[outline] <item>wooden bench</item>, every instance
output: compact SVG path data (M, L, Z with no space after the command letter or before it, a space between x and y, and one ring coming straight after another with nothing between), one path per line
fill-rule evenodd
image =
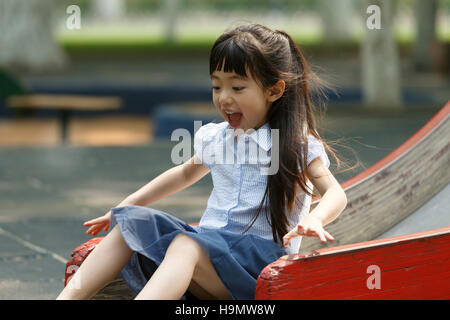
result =
M28 94L26 95L17 95L11 96L6 99L6 105L11 108L32 109L39 109L56 110L59 112L59 116L61 131L61 140L63 144L67 144L68 123L69 125L70 115L72 111L101 111L116 110L120 108L122 104L122 100L117 97L107 97L54 94Z

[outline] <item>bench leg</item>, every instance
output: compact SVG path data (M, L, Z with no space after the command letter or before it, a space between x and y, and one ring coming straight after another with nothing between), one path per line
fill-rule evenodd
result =
M60 117L61 137L61 141L63 145L67 144L67 139L68 129L70 114L70 110L60 110Z

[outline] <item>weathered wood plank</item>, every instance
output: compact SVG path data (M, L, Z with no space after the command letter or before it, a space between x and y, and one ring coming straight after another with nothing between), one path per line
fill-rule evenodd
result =
M118 277L101 290L90 299L93 300L131 300L135 298L136 294L130 290L128 286L122 278Z

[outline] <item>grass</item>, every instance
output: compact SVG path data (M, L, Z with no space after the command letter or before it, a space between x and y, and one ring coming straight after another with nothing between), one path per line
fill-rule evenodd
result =
M176 54L180 52L184 53L189 52L208 53L216 38L216 34L193 34L183 35L174 42L170 44L161 34L138 32L115 32L113 33L101 32L95 31L81 33L77 32L73 33L64 33L57 36L57 40L68 53L81 53L88 54L103 53L107 52L108 54L121 53L151 52L164 54L169 53ZM325 52L329 50L357 50L362 40L362 35L357 35L346 42L324 42L322 35L318 33L299 34L291 33L294 40L303 48L307 50L309 49L318 52ZM397 32L396 37L398 43L401 48L408 48L412 46L414 41L414 35L410 32ZM438 33L438 39L443 42L450 42L450 32L441 29Z

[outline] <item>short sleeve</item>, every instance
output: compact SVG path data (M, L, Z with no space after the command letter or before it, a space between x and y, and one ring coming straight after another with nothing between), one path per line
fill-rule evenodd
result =
M194 136L194 154L201 160L204 165L210 169L214 161L214 143L212 143L217 135L220 129L219 124L213 123L208 123L198 129Z
M308 152L307 167L315 158L320 157L325 166L328 167L330 166L330 162L322 142L315 137L309 134L308 139Z

